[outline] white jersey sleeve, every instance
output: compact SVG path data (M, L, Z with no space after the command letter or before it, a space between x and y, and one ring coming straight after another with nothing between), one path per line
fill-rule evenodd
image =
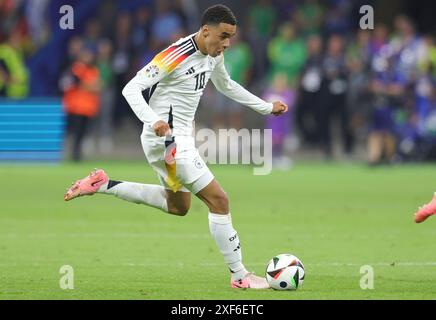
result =
M266 102L248 91L236 82L231 79L225 67L224 62L224 58L222 54L216 59L217 63L211 75L211 79L217 90L229 98L239 103L247 106L261 114L266 115L271 113L273 108L273 104Z
M130 80L122 90L123 95L138 118L144 123L152 127L157 121L161 120L155 112L150 107L143 96L142 92L146 90L152 91L154 85L164 78L167 74L164 70L158 67L153 60L150 63L137 72L136 76Z

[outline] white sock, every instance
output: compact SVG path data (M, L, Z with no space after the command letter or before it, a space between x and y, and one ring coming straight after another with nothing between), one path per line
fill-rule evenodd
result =
M98 191L99 193L115 195L117 197L124 200L135 203L148 205L162 210L168 213L168 208L166 198L166 193L165 188L159 185L153 185L128 182L121 181L109 180L109 182L101 186Z
M226 215L218 214L209 212L209 227L211 234L223 256L231 272L231 276L233 280L238 280L243 278L248 272L242 263L242 255L238 236L232 225L231 217L230 213Z

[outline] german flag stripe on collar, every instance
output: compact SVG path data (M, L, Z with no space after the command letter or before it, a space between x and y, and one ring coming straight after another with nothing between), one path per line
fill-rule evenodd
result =
M179 64L191 55L197 51L195 44L190 37L189 39L179 44L170 46L166 49L155 56L152 62L158 66L161 69L168 73L172 72Z

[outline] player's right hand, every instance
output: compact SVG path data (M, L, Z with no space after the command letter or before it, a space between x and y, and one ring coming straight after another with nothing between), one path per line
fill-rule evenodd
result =
M160 120L155 123L154 123L152 127L156 135L160 137L165 136L171 136L171 130L167 122L163 121L164 120Z
M284 103L280 101L275 101L277 102L273 102L273 108L271 113L276 116L278 116L282 114L287 112L288 110L288 106Z

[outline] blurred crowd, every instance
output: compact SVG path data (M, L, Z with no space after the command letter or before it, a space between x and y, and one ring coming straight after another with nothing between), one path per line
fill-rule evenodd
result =
M269 100L282 100L290 106L290 112L284 117L267 117L264 127L273 129L273 155L277 164L286 163L289 151L286 147L290 137L298 138L302 147L320 150L327 159L334 157L333 147L338 136L344 157L352 157L357 145L365 144L368 163L372 165L402 161L419 161L436 158L436 51L435 34L419 34L413 22L407 15L399 14L388 24L378 23L373 30L361 30L358 23L361 1L335 0L322 1L312 0L283 1L255 0L238 16L239 24L238 34L225 54L226 67L232 78L263 98ZM135 121L121 93L122 88L139 69L152 59L154 55L179 38L197 31L201 14L195 0L163 1L99 1L90 15L83 18L83 28L79 28L68 37L57 71L57 94L62 96L69 118L69 127L74 136L73 158L80 161L82 141L91 124L100 137L100 146L103 152L112 152L113 130L125 121ZM34 1L0 1L0 96L19 98L32 94L30 83L32 68L28 66L32 56L49 43L51 31L44 17L51 1L40 0L37 7ZM211 109L212 127L217 128L226 127L241 128L247 126L247 114L242 112L242 107L208 87L201 108Z

